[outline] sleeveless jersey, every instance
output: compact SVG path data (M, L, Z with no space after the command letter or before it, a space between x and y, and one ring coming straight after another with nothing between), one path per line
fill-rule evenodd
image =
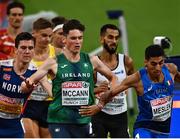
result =
M90 117L84 116L84 117L79 114L79 110L80 106L85 105L90 105L94 104L94 92L93 71L93 67L91 63L88 55L84 53L80 53L80 59L79 61L74 63L67 60L63 53L57 56L57 60L58 66L56 77L53 81L53 96L54 98L52 102L49 107L48 116L48 122L51 123L62 123L81 124L86 124L90 122Z
M113 98L110 102L106 104L102 110L104 112L111 115L123 113L123 112L127 111L127 106L126 95L125 91L122 93L120 93ZM113 70L111 71L117 76L118 80L118 84L119 83L124 79L126 78L126 72L124 64L124 55L122 54L118 54L118 63L117 67ZM107 81L108 81L105 77L98 72L97 73L97 79L96 86L97 86L102 82L106 80ZM98 102L98 99L96 99L96 102Z
M0 118L9 119L11 119L20 118L22 109L25 102L29 94L25 93L23 93L20 91L20 87L22 80L19 75L16 74L13 68L13 59L9 60L6 60L0 61L0 101ZM32 63L31 63L26 71L23 76L26 77L28 77L32 75L36 70Z
M40 84L35 88L37 89L34 89L29 99L32 100L42 101L51 100L51 99L48 94ZM55 57L55 50L53 46L51 45L49 45L49 58L51 58ZM45 62L43 61L38 61L34 59L32 59L32 63L33 62L35 66L39 67ZM50 78L49 77L48 80L51 84L52 82Z
M163 66L162 68L162 72L164 76L164 81L161 83L155 83L150 80L148 76L147 70L144 68L143 68L139 71L141 76L141 79L143 84L144 92L143 96L138 96L139 115L137 117L134 128L146 128L151 129L157 131L168 133L169 132L170 124L171 109L172 103L172 97L174 85L174 83L166 66Z
M0 60L5 60L9 58L13 58L15 53L15 44L14 39L9 36L6 29L2 29L1 31L0 29Z

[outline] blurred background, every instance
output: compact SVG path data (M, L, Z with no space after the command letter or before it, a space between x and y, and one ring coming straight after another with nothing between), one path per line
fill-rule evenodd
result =
M99 33L100 27L104 24L108 23L112 23L119 26L118 20L112 20L108 18L107 13L108 10L123 10L126 23L127 35L128 39L129 55L133 58L136 70L143 66L144 58L144 51L146 47L152 43L155 36L168 36L171 40L173 48L170 55L180 55L180 46L178 46L180 43L180 1L178 0L18 0L24 3L26 7L25 14L27 16L31 15L35 16L35 14L42 12L52 12L58 15L63 16L69 19L73 18L78 19L86 26L86 30L84 36L84 45L82 50L86 52L90 52L100 46L99 37ZM129 115L129 124L131 134L132 132L132 126L134 122L137 113L136 104L136 98L134 94L135 115ZM119 52L122 52L122 46L121 41L119 47Z
M31 0L22 0L26 7L25 15L37 13L41 11L53 11L59 15L64 16L69 19L74 18L79 19L86 27L83 51L89 52L96 48L100 46L99 39L99 33L100 27L104 24L109 23L113 23L118 25L118 20L110 20L107 16L106 12L109 10L124 10L124 17L126 21L129 49L129 54L134 60L135 65L137 69L143 65L144 55L144 51L147 46L152 43L154 36L167 36L171 39L173 47L174 47L170 55L178 55L180 52L180 47L177 45L180 44L180 1L178 0L116 0L37 0L39 1Z

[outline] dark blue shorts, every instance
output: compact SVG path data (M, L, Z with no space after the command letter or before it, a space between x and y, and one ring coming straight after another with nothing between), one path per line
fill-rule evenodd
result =
M156 131L158 132L149 129L143 128L136 128L138 129L134 129L133 136L135 138L168 138L169 136L169 134L167 133L163 133Z
M24 133L21 122L20 123L20 119L6 119L0 118L0 138L24 138Z
M89 124L54 124L50 123L49 126L49 130L51 134L52 138L89 138Z

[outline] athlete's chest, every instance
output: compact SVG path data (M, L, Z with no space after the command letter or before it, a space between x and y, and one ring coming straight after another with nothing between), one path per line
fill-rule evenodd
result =
M12 71L10 72L11 71L7 72L9 71L5 72L7 71L2 71L0 75L0 84L1 90L0 88L1 92L0 93L5 94L3 95L13 96L11 97L18 95L16 94L20 95L21 94L20 87L22 80L19 76L15 74L16 73ZM13 70L10 68L8 69L7 67L5 70Z

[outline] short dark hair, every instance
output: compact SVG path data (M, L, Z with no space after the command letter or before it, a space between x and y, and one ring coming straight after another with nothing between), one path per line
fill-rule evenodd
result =
M53 28L57 26L57 25L64 24L68 21L65 17L59 16L57 16L53 18L52 17L51 21L53 25Z
M104 36L107 30L107 29L118 30L119 33L119 37L121 37L121 33L120 29L116 26L112 24L106 24L102 26L100 30L100 35L103 36Z
M153 45L155 44L148 46L145 50L145 59L148 60L152 57L158 57L162 56L165 57L165 55L164 51L162 47L158 45Z
M43 18L41 18L37 19L35 22L34 20L33 26L33 30L39 31L38 30L49 28L52 28L52 26L51 22L47 19Z
M71 29L72 30L77 29L83 32L85 31L85 26L84 25L80 23L81 22L75 19L72 19L70 20L66 23L65 23L63 27L63 31L64 35L67 35Z
M21 8L23 11L24 14L25 7L24 4L16 1L14 2L10 2L12 3L8 4L6 13L7 13L8 16L10 14L10 10L13 8Z
M15 39L15 47L18 48L19 46L20 41L25 40L32 40L34 43L35 46L35 38L32 36L33 35L27 32L22 32L18 34Z

